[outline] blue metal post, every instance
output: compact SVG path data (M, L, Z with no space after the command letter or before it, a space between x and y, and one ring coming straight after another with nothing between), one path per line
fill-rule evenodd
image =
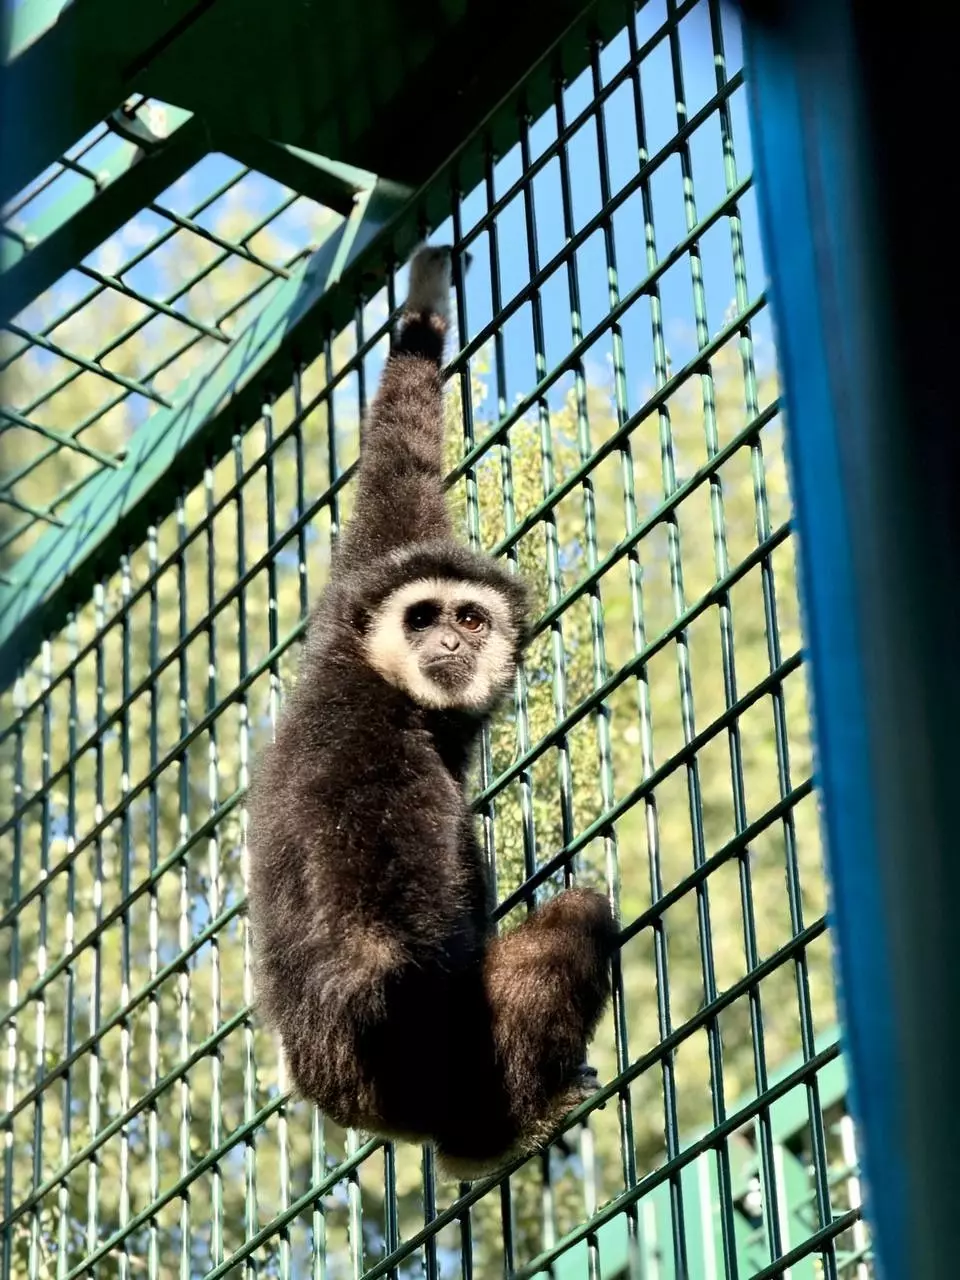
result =
M955 397L956 255L944 249L946 175L942 131L955 76L933 7L922 0L896 17L844 0L788 0L747 5L748 76L762 221L790 427L791 466L801 545L806 632L810 649L818 750L846 1043L864 1157L868 1214L885 1280L933 1280L955 1273L956 1156L960 1142L955 1086L960 1010L956 912L960 901L955 754L960 713L960 595L958 591L958 417Z

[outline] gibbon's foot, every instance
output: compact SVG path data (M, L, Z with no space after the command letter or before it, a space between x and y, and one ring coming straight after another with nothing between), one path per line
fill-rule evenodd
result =
M588 1064L582 1064L562 1099L557 1116L558 1121L562 1120L567 1113L596 1094L602 1088L596 1069ZM572 1140L562 1133L551 1145L566 1159L574 1155ZM596 1109L601 1110L606 1106L605 1101Z
M568 1096L577 1100L570 1103L569 1110L587 1100L600 1090L601 1086L598 1074L595 1068L585 1063L578 1070L569 1088Z
M408 297L403 309L408 313L433 314L445 321L449 321L452 265L452 252L449 246L436 247L424 246L418 250L411 262Z

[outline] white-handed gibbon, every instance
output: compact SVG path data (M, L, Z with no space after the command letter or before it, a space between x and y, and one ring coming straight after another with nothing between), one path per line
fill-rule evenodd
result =
M409 291L376 395L362 426L356 506L332 556L329 580L312 614L298 677L251 787L250 898L260 1008L279 1034L296 1087L339 1124L387 1137L433 1142L442 1168L455 1177L474 1178L543 1145L567 1111L597 1089L596 1074L585 1064L586 1048L609 996L609 960L618 932L606 897L585 889L567 889L544 904L519 927L498 937L489 925L490 898L466 787L473 749L486 719L511 688L527 633L526 594L519 579L490 557L474 554L454 538L442 484L443 394L441 370L450 309L451 252L427 247L412 259Z

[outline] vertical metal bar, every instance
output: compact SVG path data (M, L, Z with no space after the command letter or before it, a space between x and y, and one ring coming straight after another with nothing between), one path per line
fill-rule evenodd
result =
M618 1071L623 1071L630 1061L621 957L619 950L613 956L612 973L613 1003ZM615 405L618 428L622 429L629 420L628 382L622 328L616 320L611 327ZM622 1090L618 1100L621 1161L625 1188L635 1184L637 1173L630 1090ZM628 437L619 450L625 533L629 537L637 528L637 512L632 451ZM601 206L606 208L612 195L604 108L598 107L595 113ZM619 305L620 297L615 240L612 219L608 216L603 223L604 246L608 281L608 304L611 310ZM642 621L641 573L638 548L634 548L627 557L627 565L632 627L635 641ZM595 98L599 98L602 88L599 41L593 41L591 53L592 82ZM620 911L620 865L617 857L610 882L615 908ZM637 1240L637 1219L635 1206L627 1213L628 1233L631 1243Z
M122 809L120 824L120 896L125 903L130 893L132 851L128 794L130 789L130 749L129 702L131 685L130 672L131 659L129 605L131 590L129 557L123 556L121 560L121 697L125 708L120 725L121 772L120 789ZM128 1125L124 1124L120 1132L119 1226L126 1227L130 1217L130 1142ZM131 1042L129 1022L125 1018L120 1025L120 1111L125 1115L130 1109L130 1064ZM124 910L121 920L120 1001L125 1008L130 998L130 977L131 955L129 911ZM120 1280L128 1280L130 1269L128 1242L124 1237L118 1261Z
M827 1151L818 1081L814 1074L807 1083L808 1111L819 1229L828 1225L832 1218ZM790 807L782 819L786 856L787 887L792 930L795 936L804 927L795 817ZM770 556L764 556L760 564L769 670L777 670L782 660L778 621L774 567ZM772 692L779 795L784 799L792 790L786 705L782 684ZM795 960L802 1052L807 1062L816 1052L807 959L803 952ZM754 485L757 543L762 543L770 536L771 528L762 442L757 436L750 449ZM729 215L737 310L742 313L748 308L750 298L739 206L735 205ZM756 417L760 410L751 328L747 324L740 334L740 349L748 420ZM732 118L728 99L723 99L719 108L726 191L735 190L738 181ZM720 0L709 0L711 34L717 88L722 91L727 81ZM837 1280L837 1261L834 1240L830 1240L821 1253L826 1280ZM741 874L749 875L749 862L741 857Z
M306 505L304 469L305 465L303 431L302 371L298 366L293 373L292 385L295 426L294 431L295 453L297 517L302 518ZM309 599L305 525L301 524L297 536L300 619L306 619L309 611ZM332 438L332 392L326 400L328 431Z
M422 1164L424 1220L427 1227L435 1219L437 1211L436 1188L436 1170L434 1150L426 1143L423 1148ZM422 1271L427 1280L439 1280L440 1270L437 1252L436 1234L432 1233L428 1238L424 1246ZM397 1239L399 1242L399 1230L397 1226ZM396 1219L396 1208L394 1203L394 1216ZM392 1143L388 1149L393 1150Z
M355 1168L348 1179L349 1215L349 1230L351 1259L354 1270L354 1280L360 1280L364 1267L363 1206L359 1169ZM362 422L366 407L366 389L364 363L362 359L357 359L358 414ZM362 307L357 303L354 312L354 350L358 352L362 349L363 339ZM355 1154L362 1144L362 1138L359 1132L350 1129L348 1136L348 1154Z
M302 369L298 366L294 371L292 381L293 398L297 508L297 516L301 518L306 508L303 424L304 409L302 383ZM312 1264L312 1280L327 1280L326 1214L324 1196L319 1196L313 1201L311 1222L312 1230L311 1250ZM318 1185L327 1172L325 1121L318 1108L313 1107L311 1114L311 1175L313 1186ZM305 528L301 526L298 536L298 566L300 617L306 618L310 607ZM333 396L331 392L326 401L328 460L331 481L337 469L337 454L333 410ZM324 344L324 364L328 387L332 377L332 353L328 335ZM330 512L332 541L335 533L336 513L334 507L337 498L331 493Z
M524 871L524 879L536 871L536 838L532 794L532 776L528 768L519 775L520 810ZM501 504L505 535L509 537L516 527L511 446L508 434L502 439L499 450L501 485ZM491 308L494 319L503 312L498 234L496 218L491 218L487 230L490 267ZM505 348L502 324L494 329L494 374L497 398L496 421L502 420L508 411ZM521 665L515 679L515 703L517 722L517 749L523 754L529 749L530 737L525 673ZM504 1180L501 1191L505 1267L508 1275L513 1266L514 1206L510 1178ZM488 137L485 167L485 187L488 211L494 205L496 198L493 155ZM513 545L507 554L514 573L519 571L517 547ZM528 897L528 909L534 905Z
M24 788L24 727L23 714L26 702L26 692L23 676L19 675L14 687L14 743L13 802L18 811L23 802ZM6 1075L5 1102L7 1113L11 1112L16 1099L17 1079L18 1037L17 1018L9 1018L6 1035ZM10 927L8 997L10 1008L15 1007L19 1000L20 958L20 935L19 916L15 915ZM14 1174L14 1124L12 1118L4 1133L4 1216L9 1221L13 1208ZM13 852L10 879L10 903L16 909L20 903L22 866L22 824L17 822L13 829ZM3 1236L3 1280L12 1280L14 1234L10 1229Z
M653 923L659 1031L661 1041L672 1032L666 925L661 915ZM665 1142L668 1162L679 1152L679 1126L674 1056L664 1056L662 1068L665 1123ZM671 1223L674 1267L681 1276L688 1273L682 1182L679 1175L675 1174L669 1179ZM645 808L650 876L651 902L656 903L664 896L659 821L655 798L651 792ZM663 312L658 283L654 283L649 290L655 380L658 390L666 384L669 374L663 327ZM644 777L650 777L654 767L652 699L647 669L643 668L638 678L641 724L641 751ZM646 266L649 273L655 272L658 264L653 204L649 181L641 184ZM650 159L645 119L645 109L638 71L633 78L635 121L638 140L638 165L642 168ZM666 492L672 440L669 406L664 401L658 409L660 447ZM671 570L673 576L678 530L675 515L666 520ZM636 24L634 19L627 27L631 61L636 69L639 64ZM635 623L638 650L642 651L647 643L638 583L638 603L640 607Z
M182 494L177 500L176 517L180 550L177 559L179 613L178 636L179 742L185 742L189 729L189 671L185 639L188 629L187 601L188 597L188 581L184 544L187 534L185 500ZM185 1072L179 1084L179 1175L182 1180L188 1176L191 1162L190 1143L191 1109L189 1076ZM191 992L190 968L187 962L180 971L178 981L179 1043L180 1060L186 1060L190 1052ZM180 1280L193 1280L190 1190L188 1186L180 1194ZM178 757L179 844L184 845L190 830L190 785L188 752L184 747ZM179 865L178 946L182 953L190 943L190 895L187 860L185 855Z
M267 458L265 469L266 499L266 544L271 551L267 561L268 628L268 651L275 654L279 643L279 624L276 563L272 550L277 540L276 483L273 444L274 434L273 405L269 402L262 405L261 414ZM277 1124L279 1151L279 1204L281 1212L290 1204L290 1157L287 1107L285 1103L277 1111ZM270 666L270 711L271 733L275 737L282 692L278 665L274 659ZM285 1226L280 1233L279 1258L279 1272L282 1280L289 1280L291 1257L289 1229ZM281 1052L281 1067L278 1087L284 1095L287 1091L286 1064Z
M567 847L574 836L573 801L574 782L568 736L563 733L556 744L562 846ZM567 715L566 680L566 657L561 616L557 616L551 625L551 690L555 723L561 723ZM555 511L551 507L544 518L548 599L551 609L562 597L559 536ZM554 447L550 413L546 397L541 397L537 403L541 464L541 488L545 500L555 487ZM550 1248L557 1239L556 1205L552 1182L552 1162L549 1150L542 1156L542 1212L543 1248ZM535 198L532 180L528 180L523 188L529 279L535 279L540 270ZM540 382L547 374L546 347L542 299L538 289L530 296L536 383ZM524 102L520 128L521 167L525 174L531 165L529 112ZM562 872L566 888L572 883L572 867L567 861Z
M217 704L217 634L214 613L217 597L215 543L212 510L215 501L213 469L208 466L203 474L206 503L207 629L207 711L212 717L207 731L208 752L207 785L208 812L212 817L217 811L219 784L219 750L216 719L212 716ZM210 1145L215 1151L222 1143L222 1051L218 1042L212 1049L209 1060L211 1075L210 1116ZM218 1161L211 1169L211 1260L214 1267L223 1262L223 1175ZM208 860L208 913L210 921L217 919L221 908L220 859L219 831L213 826L207 842ZM221 968L219 935L215 934L210 938L210 1033L215 1035L221 1023Z
M459 370L459 384L465 452L470 452L476 444L473 407L473 396L469 361L462 361ZM468 466L465 475L467 522L467 537L472 548L479 549L481 545L479 488L475 466ZM483 850L494 898L498 896L497 870L495 847L495 814L493 802L484 801L480 815L483 838ZM459 324L457 339L460 350L467 344L469 333L466 292L462 273L457 262L454 276ZM459 245L463 239L462 216L462 195L457 174L452 177L451 193L452 205L451 215L454 244ZM479 755L481 790L485 790L492 778L492 762L490 749L489 732L485 731L482 737Z
M149 893L148 942L148 979L153 984L159 969L159 890L154 877L159 859L160 800L156 774L159 760L159 692L156 676L159 660L160 612L156 573L159 559L157 528L152 526L148 531L149 615L149 646L148 661L151 678L149 693L149 769L152 780L148 792L148 871L152 881ZM160 1130L157 1103L152 1102L147 1115L149 1173L148 1193L152 1204L160 1194ZM159 1078L160 1008L158 990L152 986L148 1006L149 1044L148 1049L148 1087L153 1091ZM148 1226L147 1280L158 1280L160 1269L160 1229L156 1216L151 1216Z
M758 1118L765 1214L772 1261L781 1255L780 1220L769 1109L762 1109ZM728 1150L724 1142L716 1151L724 1259L728 1274L735 1276L738 1270L733 1218L733 1192ZM722 675L726 708L734 706L738 699L735 661L733 612L728 590L718 600ZM747 824L745 789L739 725L733 720L727 732L735 831L742 832ZM709 479L715 574L718 581L729 573L722 481L716 472ZM672 75L678 132L687 124L686 96L681 55L676 0L667 0ZM694 240L687 254L690 263L697 345L702 350L710 340L705 289L699 242ZM759 961L748 855L739 859L742 916L747 970L755 969ZM715 388L710 364L703 365L700 376L706 451L709 458L719 453ZM749 994L751 1028L757 1089L762 1094L768 1086L763 1039L763 1018L759 987L752 987ZM710 1025L711 1088L714 1125L723 1123L726 1111L723 1087L722 1054L719 1028L715 1022ZM689 235L698 224L692 158L689 144L685 140L679 148L683 187L685 226ZM716 994L712 954L709 958L709 978L705 969L705 1000L712 1001ZM704 928L709 931L709 905L705 887L702 895ZM695 849L698 862L706 856L706 849Z
M347 1176L348 1226L348 1238L350 1261L350 1274L353 1280L361 1280L364 1265L362 1198L358 1166L353 1166ZM351 1128L347 1133L346 1154L349 1159L355 1156L363 1144L361 1136L357 1130Z
M78 696L75 660L79 650L76 615L71 615L67 628L69 649L67 754L70 761L74 760L77 744ZM69 1184L65 1181L58 1187L57 1280L66 1275L69 1267L70 1245L69 1231L71 1226ZM74 1049L74 1003L76 991L76 968L71 962L66 968L63 1023L63 1045L65 1058L69 1059ZM73 1103L72 1072L69 1068L63 1076L62 1101L62 1131L60 1149L61 1164L70 1158ZM75 941L76 883L76 862L71 858L67 871L67 896L64 929L64 955L71 954ZM67 782L66 852L72 854L76 841L76 765L70 765Z
M324 1199L321 1195L314 1201L312 1217L312 1280L327 1280L326 1218L325 1213ZM324 1118L315 1106L312 1110L311 1135L311 1172L313 1186L318 1185L327 1172Z
M521 825L525 877L536 871L536 836L533 803L533 786L530 769L524 769L519 777ZM511 445L508 434L501 441L499 451L501 483L501 504L505 536L509 537L516 529L516 522ZM497 397L497 420L504 418L508 410L505 345L503 328L499 325L494 332L494 369ZM497 218L491 218L488 229L492 312L495 318L502 312L502 293ZM517 749L523 756L530 748L530 733L525 674L522 667L517 671L515 694L518 740ZM488 148L485 165L485 187L488 211L492 208L496 200L493 153ZM514 573L519 573L518 548L513 544L506 555Z
M100 1033L102 978L102 945L101 932L103 917L103 835L98 831L93 844L93 896L95 924L97 935L92 947L92 968L89 1001L89 1034L93 1039L89 1062L89 1078L88 1123L91 1140L98 1132L100 1125ZM88 1252L92 1252L98 1242L99 1233L100 1153L96 1148L89 1157L86 1238ZM103 732L97 735L95 751L95 798L94 821L99 826L104 817L104 763ZM105 718L105 663L102 637L96 644L96 722L101 729ZM102 630L105 618L105 591L99 582L94 589L94 626L99 634Z
M246 574L246 532L244 508L244 483L243 437L238 435L233 438L237 556L237 580L242 583ZM244 1227L246 1240L251 1239L258 1231L256 1135L251 1130L244 1143ZM256 1069L254 1018L248 1014L243 1021L243 1120L249 1126L256 1111ZM249 703L245 692L240 696L238 726L238 786L244 793L249 783ZM248 674L247 601L245 588L241 587L237 598L238 620L238 681L243 688ZM249 1011L254 1000L252 940L249 919L245 912L242 925L243 1002ZM240 808L241 880L245 896L249 892L248 808L244 803ZM244 1275L250 1280L256 1275L256 1261L251 1253L244 1261Z
M614 789L609 707L602 702L593 713L597 736L601 812L608 812L614 805ZM588 592L594 688L599 688L606 680L608 673L604 632L604 617L600 582L597 578ZM586 377L583 359L577 359L574 368L578 447L581 463L587 462L593 453L588 410ZM588 572L596 570L598 562L596 495L592 475L588 474L581 484L584 529ZM578 270L575 252L567 249L566 266L571 322L571 342L574 347L584 339ZM568 246L575 233L571 177L567 143L562 140L558 152L564 233ZM611 826L604 830L605 876L608 895L616 906L616 887L619 877L616 832ZM581 1127L581 1158L584 1168L585 1212L590 1213L590 1184L595 1171L587 1172L587 1158L593 1142L586 1137L587 1121ZM556 80L555 107L558 135L563 136L566 124L562 79ZM600 1280L600 1261L596 1238L590 1237L587 1242L590 1280Z
M327 482L331 492L329 505L331 550L335 545L341 526L339 501L338 482L341 475L338 456L336 412L335 405L335 392L331 391L326 401L327 417L327 461L328 467ZM335 374L332 341L328 334L324 343L324 353L325 373L328 386L332 386Z
M397 1194L395 1149L393 1142L387 1142L383 1148L384 1168L384 1250L387 1255L398 1247L400 1235L399 1228ZM396 1267L391 1267L388 1273L392 1280L396 1280L398 1274Z
M41 786L40 820L41 828L40 875L44 886L39 898L36 962L38 976L47 971L48 909L46 886L49 870L50 809L49 785L50 775L51 725L50 688L51 672L51 645L47 640L41 648L41 683L46 695L42 699L41 722ZM34 1068L36 1085L42 1086L46 1065L46 996L44 988L36 999L35 1026L35 1055ZM41 1090L34 1107L33 1164L33 1188L38 1188L43 1179L44 1121L44 1095ZM37 1280L42 1262L41 1211L39 1203L31 1214L29 1268L31 1280Z
M499 901L498 874L495 837L495 808L492 800L484 800L480 809L483 855L493 900ZM476 443L470 365L469 361L462 361L459 370L459 387L465 452L470 452ZM475 465L466 468L464 479L466 494L467 536L469 544L476 550L481 546L479 488ZM457 341L460 350L467 344L469 332L466 292L461 262L458 257L454 264L454 285L457 299L458 325ZM454 245L459 246L463 241L462 196L458 175L455 171L451 179L451 217ZM461 1266L465 1276L473 1271L473 1247L472 1226L468 1209L460 1218ZM481 737L479 756L479 784L481 791L486 789L493 777L493 769L489 729L485 729ZM510 1254L512 1208L509 1178L501 1186L501 1217L504 1227L505 1267Z

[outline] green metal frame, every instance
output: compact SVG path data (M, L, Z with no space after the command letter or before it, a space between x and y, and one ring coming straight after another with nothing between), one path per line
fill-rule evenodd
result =
M759 373L755 334L767 310L744 231L754 183L737 165L733 125L745 88L720 0L666 0L655 6L436 3L410 14L372 0L324 11L326 42L308 40L322 6L278 3L267 31L244 2L149 5L124 24L113 0L76 0L65 9L25 0L11 34L15 56L4 92L27 101L79 51L91 59L76 92L62 86L14 172L23 206L0 239L12 369L25 352L64 371L14 397L0 426L39 443L2 492L17 516L0 569L0 859L9 872L0 900L1 1037L0 1279L98 1275L384 1277L711 1277L867 1280L874 1265L832 1122L847 1097L832 996L792 562L793 527L782 481L780 405L772 371ZM503 921L573 879L603 884L622 911L612 1013L598 1036L605 1086L567 1122L567 1145L486 1181L453 1189L437 1179L431 1155L343 1133L294 1098L252 1004L252 943L245 922L245 795L251 756L271 729L331 543L348 508L357 416L375 380L402 280L397 267L421 234L435 230L455 244L458 331L446 367L459 446L448 479L468 539L516 563L539 592L533 643L511 713L483 739L475 807ZM181 325L198 367L171 389L161 376L175 356L147 350L140 365L112 358L153 319ZM300 194L325 209L322 241L283 259L257 242ZM240 233L221 229L208 212L252 171L289 189ZM144 260L179 234L197 239L209 257L174 288L143 273ZM85 305L107 296L144 312L82 344L69 328ZM146 209L160 226L114 270L90 256ZM256 281L212 315L192 305L190 291L245 269ZM218 153L238 162L232 176L176 202L170 186ZM694 103L686 78L691 21L709 46L709 83ZM110 385L78 421L58 414L85 376ZM670 362L678 279L692 320L688 350ZM734 300L721 319L709 245L721 242ZM656 59L671 103L668 129L648 120ZM617 102L637 136L628 163L609 123ZM69 267L89 292L64 303L57 292ZM600 349L610 358L610 382L598 396L592 362ZM50 474L61 486L44 499L22 484ZM139 404L123 435L110 435L109 416ZM596 170L593 204L585 194L584 156ZM703 198L708 153L715 191Z

